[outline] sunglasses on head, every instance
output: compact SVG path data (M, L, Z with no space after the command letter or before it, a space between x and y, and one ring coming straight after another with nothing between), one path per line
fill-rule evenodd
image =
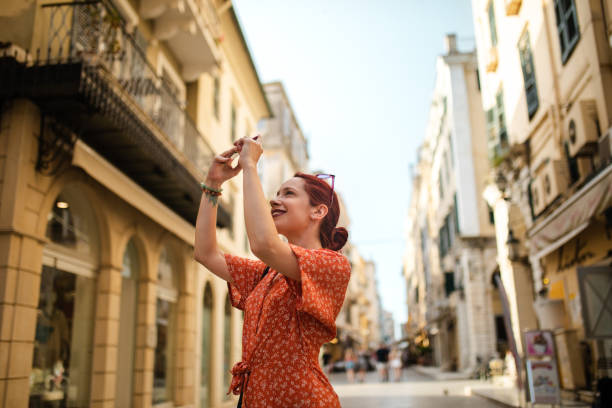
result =
M334 191L334 189L335 175L331 174L317 174L316 177L320 179L326 180L327 179L331 179L331 187L330 202L329 206L331 207L333 203Z

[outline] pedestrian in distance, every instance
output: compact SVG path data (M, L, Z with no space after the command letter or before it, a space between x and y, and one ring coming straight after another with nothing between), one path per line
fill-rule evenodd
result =
M368 362L370 353L369 353L368 349L364 347L361 350L358 355L357 364L356 371L357 369L357 378L358 382L363 383L365 380L366 373L368 369Z
M394 381L398 382L401 380L402 372L402 365L400 352L394 346L390 353L389 357L390 363L389 362L390 368L393 371Z
M345 361L345 368L347 376L348 383L354 383L355 377L355 372L356 360L357 360L352 348L347 348L345 352L344 363Z
M387 382L389 379L389 368L388 366L390 349L383 343L380 343L379 347L376 351L377 369L379 373L381 382Z
M256 165L264 150L256 138L240 138L232 148L215 157L202 186L203 193L196 222L194 258L210 271L227 282L231 305L244 311L242 347L242 360L233 366L230 392L240 396L237 406L249 408L282 408L300 406L340 408L339 400L318 362L320 347L336 336L335 320L343 303L350 275L350 262L339 251L348 239L347 229L336 227L340 213L332 175L311 175L299 173L281 185L275 197L269 203L265 198ZM216 231L217 206L222 184L242 172L245 225L250 248L257 259L249 259L222 252L217 244ZM235 154L239 155L237 164L233 166L232 159Z

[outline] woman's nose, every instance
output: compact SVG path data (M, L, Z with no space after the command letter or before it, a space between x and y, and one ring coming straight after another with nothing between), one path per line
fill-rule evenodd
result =
M275 197L276 198L272 198L269 203L270 203L270 207L271 205L272 207L276 205L280 205L280 204L279 200Z

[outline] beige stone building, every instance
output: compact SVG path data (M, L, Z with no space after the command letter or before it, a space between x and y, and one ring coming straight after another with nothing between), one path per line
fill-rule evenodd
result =
M292 177L297 172L308 172L309 166L308 145L283 85L280 81L264 84L264 89L272 110L273 116L260 122L258 129L262 135L264 151L263 155L258 164L265 195L269 198L273 197L282 183Z
M612 217L612 166L610 153L612 121L612 1L553 0L533 1L472 0L483 106L486 111L489 151L494 170L484 196L494 209L499 268L502 282L509 299L509 313L520 359L524 358L523 332L530 329L548 329L553 330L563 396L591 398L597 379L611 375L612 359L612 297L609 289L612 285L612 237L610 228Z
M475 52L462 52L457 49L455 35L447 35L446 40L446 53L438 58L436 69L437 76L431 104L425 139L418 153L418 160L414 172L411 199L406 226L407 244L403 268L406 281L408 309L407 335L425 349L432 348L433 363L442 369L472 372L481 361L486 361L503 351L504 330L500 315L498 295L491 281L496 268L494 231L489 210L482 196L488 168L484 119L480 98Z
M231 2L215 1L122 0L69 3L3 0L0 18L0 406L9 408L54 406L95 407L234 407L234 400L225 394L230 380L228 370L240 357L242 315L228 305L227 286L193 260L194 225L201 193L198 187L214 154L229 147L234 139L255 129L257 122L271 113ZM245 256L249 254L243 223L240 179L227 183L219 208L218 233L221 249Z

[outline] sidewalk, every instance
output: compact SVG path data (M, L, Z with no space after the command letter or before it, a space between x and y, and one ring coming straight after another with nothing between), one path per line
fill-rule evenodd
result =
M461 380L470 379L470 372L446 372L442 371L439 367L431 366L422 366L416 365L411 367L416 371L421 374L437 380L447 381L448 380Z

